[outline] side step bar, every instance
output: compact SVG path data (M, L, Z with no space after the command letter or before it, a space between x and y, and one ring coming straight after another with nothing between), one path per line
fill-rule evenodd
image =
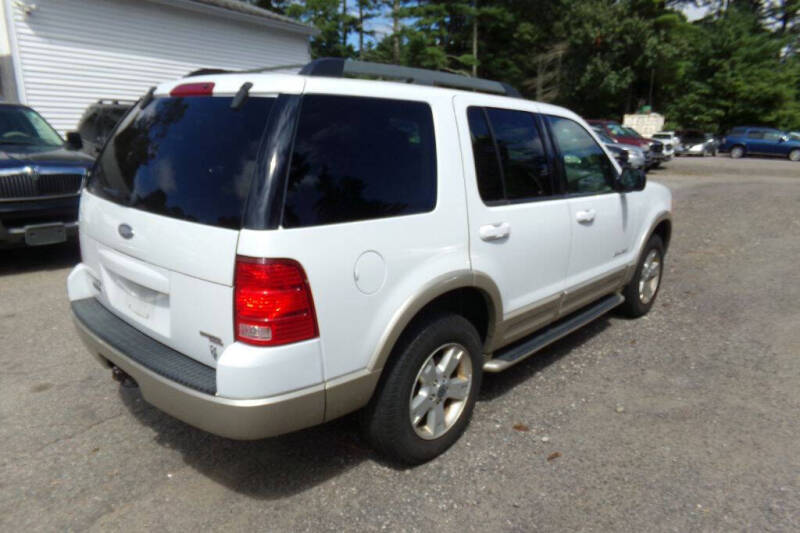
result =
M500 372L516 364L545 347L601 316L624 302L625 298L617 293L606 297L586 308L561 321L556 322L535 333L530 337L507 348L499 350L493 358L485 362L483 366L483 371L494 373Z

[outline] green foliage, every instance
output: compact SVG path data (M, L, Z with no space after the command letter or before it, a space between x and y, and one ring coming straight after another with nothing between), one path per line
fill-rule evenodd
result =
M506 81L520 88L525 96L562 104L589 118L617 118L646 104L665 114L670 125L722 131L736 124L756 123L800 130L800 0L542 0L349 0L346 14L341 0L252 0L257 4L314 24L321 32L311 40L312 56L360 57L369 60L444 70ZM690 3L706 4L711 15L691 24L677 8ZM388 34L371 36L364 22L376 17L393 30Z

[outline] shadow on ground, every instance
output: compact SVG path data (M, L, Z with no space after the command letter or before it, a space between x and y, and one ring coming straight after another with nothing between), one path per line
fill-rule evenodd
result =
M139 421L157 432L156 440L160 445L180 451L185 463L216 482L249 497L269 500L278 499L305 491L347 471L368 459L401 471L405 466L388 463L375 453L361 437L357 415L350 415L323 425L279 437L257 441L237 441L215 436L187 425L152 407L143 401L138 389L121 387L118 392L124 404ZM492 401L511 391L514 387L565 356L573 349L604 331L610 325L608 317L603 317L503 373L486 376L478 401Z
M0 275L10 275L43 270L55 270L70 267L80 262L80 250L76 241L55 245L7 249L5 250L0 249Z

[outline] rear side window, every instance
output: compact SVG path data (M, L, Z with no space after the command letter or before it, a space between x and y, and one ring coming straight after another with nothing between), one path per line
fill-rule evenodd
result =
M432 114L429 105L419 102L373 98L326 95L308 95L303 98L288 180L282 226L292 228L414 214L432 211L436 204L436 152Z
M607 155L587 131L578 123L569 119L553 116L547 116L547 120L560 153L566 179L567 193L586 193L599 194L613 191L611 184L616 172Z
M752 139L763 139L765 135L763 131L755 130L750 130L747 134L747 138Z
M468 114L479 193L484 202L495 202L499 200L528 200L551 196L554 192L548 159L534 114L528 112L504 109L469 107Z
M468 120L470 129L477 183L480 196L484 202L495 202L505 199L505 193L503 189L502 174L495 143L490 131L484 110L475 106L468 109Z
M109 200L152 213L205 224L236 229L241 228L242 212L254 171L260 142L274 98L251 97L238 109L231 109L231 97L157 98L142 110L138 109L127 115L101 153L93 170L89 191Z

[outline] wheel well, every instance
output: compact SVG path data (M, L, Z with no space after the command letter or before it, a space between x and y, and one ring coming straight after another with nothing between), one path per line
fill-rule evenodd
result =
M665 252L668 248L671 236L671 222L668 220L664 220L658 224L652 233L660 236L663 243Z
M478 289L471 287L465 287L450 291L437 297L423 307L411 321L409 325L432 313L446 311L461 315L471 322L476 329L483 343L486 339L489 330L490 308L487 296Z

